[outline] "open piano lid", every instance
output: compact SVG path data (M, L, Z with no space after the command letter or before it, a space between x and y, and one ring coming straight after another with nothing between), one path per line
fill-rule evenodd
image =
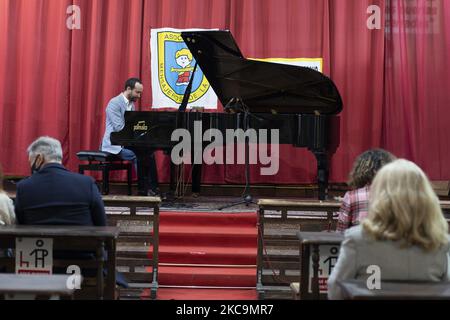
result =
M244 102L250 112L259 113L267 112L278 113L304 113L337 114L342 110L342 101L339 93L334 83L327 77L321 73L310 68L245 59L238 47L233 37L229 31L189 31L180 33L224 107L234 98L238 98Z

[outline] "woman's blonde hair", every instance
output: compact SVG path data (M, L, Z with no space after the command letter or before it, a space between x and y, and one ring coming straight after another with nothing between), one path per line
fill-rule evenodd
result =
M387 151L383 149L371 149L364 152L358 156L354 163L351 171L349 177L348 185L353 188L358 189L371 184L373 179L380 168L386 164L396 159L394 155Z
M417 245L427 251L432 251L448 243L448 225L442 213L438 199L425 173L414 163L404 159L398 159L380 169L372 183L370 192L369 211L367 218L362 223L363 229L370 235L378 240L385 240L400 241L403 246Z

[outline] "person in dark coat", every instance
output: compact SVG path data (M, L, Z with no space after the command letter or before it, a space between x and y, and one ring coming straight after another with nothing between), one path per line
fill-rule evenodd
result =
M17 186L15 205L15 213L18 224L29 225L67 225L90 226L106 226L106 215L102 198L93 178L69 171L62 164L62 149L59 141L46 135L34 141L28 148L28 157L32 172L31 176L20 181ZM55 252L54 256L60 258L92 258L92 253ZM121 275L117 273L117 284L127 287L126 281Z

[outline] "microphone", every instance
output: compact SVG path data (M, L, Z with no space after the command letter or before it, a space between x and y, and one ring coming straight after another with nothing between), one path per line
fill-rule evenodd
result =
M234 103L235 98L233 96L233 99L232 97L224 107L224 110L228 113L229 113L233 110L233 106L232 106Z
M240 99L241 98L236 98L234 97L229 100L229 102L224 106L224 110L229 113L233 111L235 112L238 111L243 111L242 102Z

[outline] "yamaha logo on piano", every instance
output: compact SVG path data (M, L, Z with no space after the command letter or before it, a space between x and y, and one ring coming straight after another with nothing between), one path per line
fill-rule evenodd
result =
M140 121L138 122L133 127L133 131L147 131L148 129L148 127L145 121Z

